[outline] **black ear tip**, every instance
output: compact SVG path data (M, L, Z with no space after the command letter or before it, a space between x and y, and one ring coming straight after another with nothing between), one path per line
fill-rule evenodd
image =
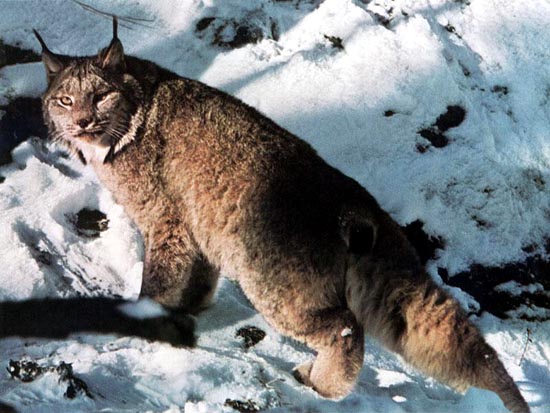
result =
M44 41L41 36L36 29L32 28L34 29L32 29L35 36L39 42L41 46L43 51L48 51L48 49Z
M113 15L113 40L117 39L118 41L118 19L116 15Z

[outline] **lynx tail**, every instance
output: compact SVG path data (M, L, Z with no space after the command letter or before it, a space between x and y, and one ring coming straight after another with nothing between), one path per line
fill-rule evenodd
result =
M421 286L413 287L409 302L403 309L406 327L400 341L401 351L406 360L423 371L461 391L465 391L468 387L473 386L493 391L503 400L505 406L513 413L529 413L530 409L492 347L488 345L477 328L471 323L457 302L436 286L430 280Z

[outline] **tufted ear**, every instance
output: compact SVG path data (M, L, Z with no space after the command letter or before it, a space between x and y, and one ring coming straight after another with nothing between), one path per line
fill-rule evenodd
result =
M38 40L42 48L41 56L46 70L48 84L50 84L57 75L65 66L63 60L60 56L55 54L49 50L44 41L40 35L37 31L33 29L34 35Z
M340 233L343 240L347 247L349 253L356 255L365 255L371 253L375 247L377 232L376 226L369 219L359 212L348 210L344 210L340 217Z
M102 68L116 70L124 70L125 66L124 50L121 42L118 38L117 31L118 33L118 23L117 18L113 15L113 38L109 46L101 50L98 54L97 60L99 64Z

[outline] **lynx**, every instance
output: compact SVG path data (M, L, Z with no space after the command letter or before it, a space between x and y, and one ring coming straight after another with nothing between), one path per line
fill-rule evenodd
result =
M167 307L195 314L209 305L220 273L237 281L260 314L277 330L306 344L317 352L316 358L294 369L296 379L327 398L341 398L352 390L364 361L364 334L369 334L417 368L462 392L472 385L496 392L511 412L524 413L531 411L495 352L454 299L432 281L397 224L361 185L324 162L311 146L239 100L203 83L179 76L148 61L126 55L117 34L115 18L113 40L95 56L75 57L53 54L38 34L49 85L43 99L43 114L52 139L66 146L73 154L91 166L139 228L146 246L142 293Z

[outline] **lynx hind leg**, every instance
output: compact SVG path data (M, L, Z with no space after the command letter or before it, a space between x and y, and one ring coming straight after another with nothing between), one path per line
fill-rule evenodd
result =
M318 352L317 357L312 361L307 362L297 367L294 371L295 378L300 382L316 390L320 395L330 398L340 398L346 396L353 388L363 363L364 347L364 335L363 328L358 324L354 315L348 309L328 309L308 314L303 323L304 330L296 337L306 342L309 346Z
M215 292L219 276L219 270L213 266L201 255L195 259L191 269L190 276L186 285L182 292L181 303L188 303L187 308L191 314L195 314L209 307Z
M498 394L508 409L515 413L528 413L530 409L492 347L488 345L477 328L471 324L457 302L429 281L413 288L408 304L402 309L406 327L400 341L401 353L407 361L437 379L447 383L458 390L463 391L472 386L490 390Z
M188 313L195 314L206 308L214 294L219 274L218 270L211 265L200 252L185 246L192 243L185 243L180 239L167 241L158 245L153 244L147 251L146 256L141 295L149 297L162 304L173 309L177 309Z

